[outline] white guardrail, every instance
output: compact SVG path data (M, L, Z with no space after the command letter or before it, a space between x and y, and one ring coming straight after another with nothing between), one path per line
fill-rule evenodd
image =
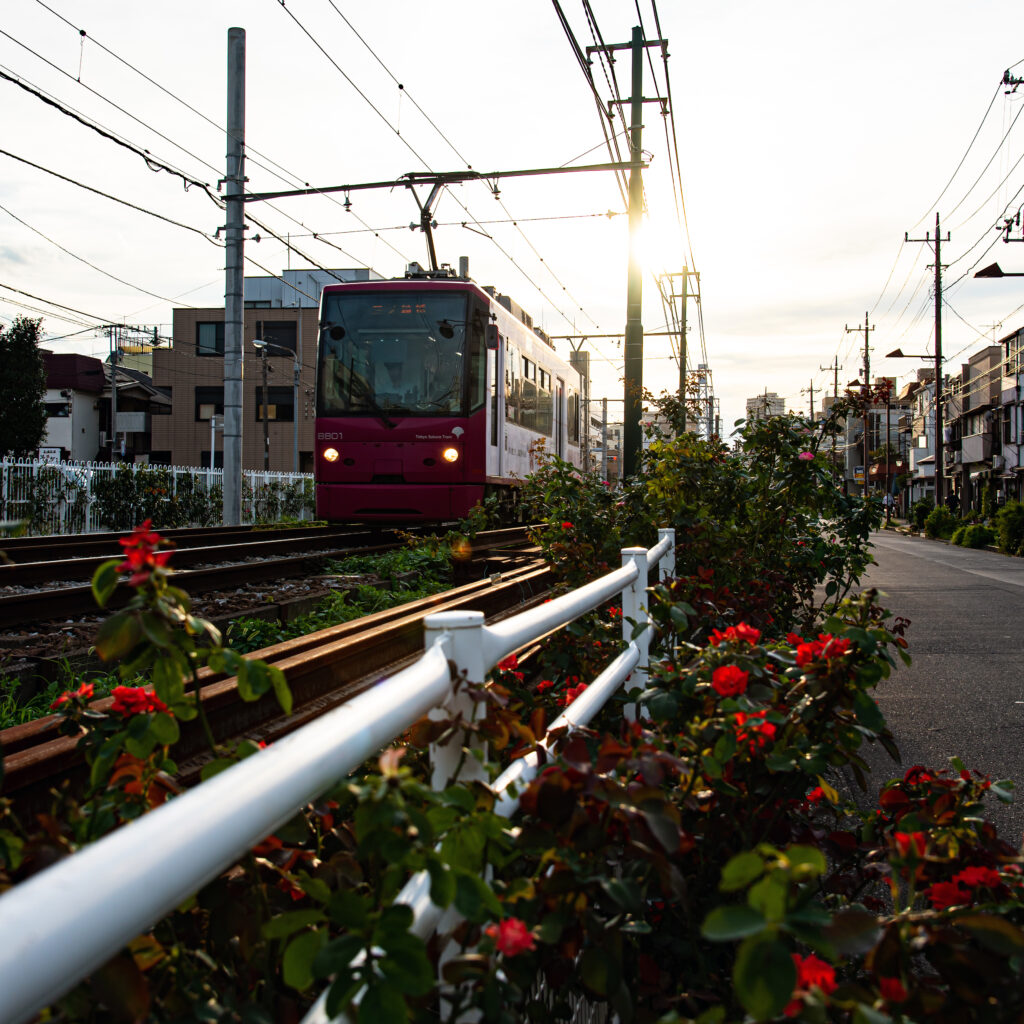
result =
M633 639L633 625L651 621L643 604L649 570L658 565L660 578L674 573L675 531L663 528L653 549L623 548L622 567L576 590L489 627L480 612L438 612L425 618L425 654L415 663L319 719L9 890L0 900L0 1022L19 1024L49 1005L292 817L295 813L429 713L446 716L468 698L452 692L455 678L482 680L501 659L621 594L623 634L628 646L549 727L585 725L633 672L647 672L650 631L646 628ZM414 908L414 933L425 937L434 930L442 912L429 901L429 885L417 875L396 899ZM495 783L499 813L511 815L519 802L506 792L512 783L526 784L536 772L536 753L514 762ZM432 784L443 786L453 778L459 757L458 743L432 749ZM305 1017L308 1023L326 1021L323 996ZM474 758L467 758L460 779L482 770Z

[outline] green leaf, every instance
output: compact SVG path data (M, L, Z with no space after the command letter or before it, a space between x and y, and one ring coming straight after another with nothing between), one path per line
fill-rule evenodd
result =
M152 717L148 728L158 743L164 746L173 745L179 739L180 731L177 721L173 716L163 712L159 712Z
M142 630L147 640L156 647L163 649L171 646L173 641L173 633L165 621L152 612L143 612L140 617Z
M97 568L93 576L91 585L94 598L101 608L105 607L109 599L117 585L119 578L117 567L121 562L115 559L106 561Z
M315 930L303 933L293 938L286 948L282 960L282 971L285 984L299 991L303 991L311 985L313 980L312 964L317 954L327 941L327 932L323 930Z
M761 876L764 870L764 860L758 853L747 851L736 855L729 860L723 869L719 890L726 892L742 889Z
M997 954L1005 956L1019 956L1024 950L1024 931L1005 919L982 913L959 915L955 922L957 926L965 929L980 943Z
M431 901L438 907L447 908L455 897L455 876L445 865L435 858L431 858L426 862L431 881L430 890Z
M480 877L460 870L456 875L454 904L457 910L471 922L480 923L491 918L499 918L503 915L501 905L490 888Z
M100 657L105 661L118 661L130 653L138 644L142 636L141 628L137 619L133 614L121 612L116 614L103 622L96 635L95 648Z
M314 958L312 967L314 976L318 978L325 978L333 975L346 973L349 963L366 947L361 936L353 935L346 935L329 942L320 949Z
M784 853L785 857L793 867L803 867L808 868L809 872L800 872L801 877L811 874L817 876L825 873L827 869L827 862L822 852L815 847L796 845L787 848Z
M404 994L414 996L426 995L433 989L436 983L435 972L422 940L410 935L408 948L396 949L388 949L386 956L379 961L379 967L394 987Z
M166 705L177 706L185 697L182 673L182 667L178 660L177 652L166 653L155 661L152 672L152 678L155 692Z
M824 930L824 935L840 956L862 956L875 946L879 939L880 928L877 916L863 909L849 908L837 912L833 917L831 922Z
M767 920L775 922L781 921L785 917L787 893L787 885L783 882L770 877L765 877L751 887L748 893L748 904L755 910L761 912Z
M864 691L858 691L855 695L853 701L854 712L859 723L866 728L874 732L880 732L885 729L886 725L885 719L874 700Z
M582 954L578 962L581 985L600 998L606 998L617 989L621 980L621 971L617 957L600 947L588 947Z
M261 930L264 937L268 939L284 938L309 925L322 923L325 919L323 912L317 909L304 909L291 912L282 913L272 918L263 925Z
M701 935L712 941L729 941L744 938L761 932L766 926L764 915L749 906L740 905L718 906L708 914L701 928Z
M284 672L276 666L268 665L268 671L271 684L280 707L285 714L290 714L293 706L293 696L287 682Z
M359 1005L358 1024L403 1024L408 1018L406 1003L400 994L384 979L378 979L369 987Z
M357 893L347 889L338 889L332 894L328 903L328 911L332 923L348 929L360 929L365 926L369 910L369 901Z
M767 1021L779 1015L790 1000L796 981L796 971L790 952L784 944L768 936L759 936L745 940L740 947L733 972L733 980L737 997L748 1012L756 1021Z

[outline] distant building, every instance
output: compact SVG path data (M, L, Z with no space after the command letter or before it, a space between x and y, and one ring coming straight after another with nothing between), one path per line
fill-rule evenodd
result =
M277 277L245 277L244 287L243 364L243 469L262 469L264 464L263 409L263 357L252 342L262 339L275 347L268 354L267 412L271 470L292 471L296 424L301 472L313 469L315 413L314 393L319 301L323 287L328 284L383 279L374 271L360 268L329 271L311 270L287 270ZM209 466L212 442L214 466L223 466L222 434L211 428L211 416L223 423L224 395L224 307L218 308L183 308L173 309L172 347L153 351L153 383L170 398L170 415L153 422L151 461L174 465ZM299 405L295 408L293 379L296 360L300 369Z
M760 419L764 419L785 414L785 399L775 393L766 391L755 397L746 399L746 418L748 422Z

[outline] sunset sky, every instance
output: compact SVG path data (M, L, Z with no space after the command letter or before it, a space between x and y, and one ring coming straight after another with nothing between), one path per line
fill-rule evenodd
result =
M643 146L652 159L645 176L652 270L699 270L703 327L691 302L690 361L710 364L726 433L749 397L767 389L785 395L792 409L807 409L807 388L833 384L827 366L838 356L841 385L860 376L863 335L845 331L871 316L872 374L908 375L915 363L883 359L887 351L932 352L931 251L902 239L925 237L941 213L946 288L942 347L954 372L975 348L1024 324L1024 278L974 280L973 272L997 260L1006 271L1024 271L1024 245L1004 245L994 227L1024 202L1023 86L1011 96L999 84L1005 70L1024 76L1019 2L991 0L965 5L938 0L830 5L797 1L638 4L593 0L590 7L604 44L627 43L635 24L668 42L668 82L658 48L644 71L644 97L671 98L669 118L656 103L645 104ZM123 0L6 0L0 27L4 138L0 146L0 318L43 310L52 349L106 354L107 339L89 328L103 322L157 325L168 336L173 305L223 305L223 252L212 239L224 216L202 189L160 170L9 81L10 76L214 191L223 172L227 28L247 29L247 184L252 191L391 180L413 170L514 170L608 161L593 94L552 3L541 0L374 0L219 0L143 6ZM623 197L611 172L504 179L497 199L482 182L454 186L436 206L438 259L453 264L468 255L473 278L514 296L551 335L617 333L625 323L627 227ZM246 246L249 275L316 263L324 267L371 266L385 276L401 275L407 261L427 262L422 234L408 229L418 212L406 189L353 193L350 212L340 196L282 200L253 212L294 247L266 238ZM591 341L596 396L621 397L621 347L612 339ZM667 338L650 338L646 347L645 384L656 392L678 380ZM583 4L567 0L560 6L581 49L594 43ZM651 277L645 280L644 329L664 330L665 316ZM171 224L60 180L41 167L178 222ZM622 99L630 94L629 54L619 51L614 72ZM604 104L612 94L607 69L594 62L594 84Z

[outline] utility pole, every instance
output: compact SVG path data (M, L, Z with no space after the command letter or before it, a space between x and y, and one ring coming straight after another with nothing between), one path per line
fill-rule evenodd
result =
M870 365L869 332L876 328L869 325L869 315L866 311L863 328L859 326L852 328L847 325L845 329L848 333L864 331L864 387L862 391L864 399L863 426L863 496L867 500L869 492L869 425L870 421L869 402L871 396L870 385Z
M624 394L622 478L635 474L640 466L642 438L641 426L643 377L642 275L637 246L643 211L642 158L642 107L645 102L659 102L665 110L667 99L656 97L646 101L643 96L643 59L646 46L657 46L667 53L667 40L644 41L642 28L636 25L633 29L630 43L586 47L587 56L596 51L608 52L629 49L632 56L631 96L629 100L609 101L609 106L630 103L630 173L628 190L629 248L627 283L627 310L624 347Z
M261 352L262 368L262 390L261 405L264 448L264 471L268 472L270 467L269 424L269 401L267 349L263 348Z
M624 349L624 402L622 479L634 475L640 467L643 370L642 274L637 250L642 220L643 189L640 165L642 158L643 51L642 30L638 25L632 31L632 90L631 99L629 205L629 242L626 319Z
M909 239L909 234L905 232L905 242L923 242L930 245L934 241L935 261L934 265L935 279L934 283L935 305L935 357L934 410L935 436L934 454L935 460L935 503L937 508L943 504L944 493L944 449L942 393L942 359L941 330L942 280L940 216L936 211L935 222L935 236L933 241L929 232L924 239ZM951 239L947 231L946 242Z
M689 297L688 278L692 276L698 279L698 291L694 296L699 302L699 273L690 271L684 264L680 273L667 273L659 277L659 284L664 298L665 290L663 280L668 279L668 293L667 300L674 316L676 309L675 303L679 299L679 397L681 408L680 432L686 432L688 412L687 405L688 381L687 301ZM682 284L679 293L676 289L676 278L681 278ZM655 335L647 333L647 338Z
M830 366L825 367L818 366L820 371L832 370L834 378L834 393L833 395L834 403L838 403L838 372L843 368L838 362L838 356L836 356ZM831 459L832 467L833 487L836 483L836 463L835 436L833 433L832 454Z
M112 464L118 461L117 453L117 384L118 376L117 372L120 341L119 327L115 325L109 325L111 376L111 455L110 460Z
M814 390L815 392L813 377L809 383L809 389L802 389L803 394L809 392L809 399L810 419L813 424L814 418Z
M608 474L608 402L607 398L602 398L602 478L606 483L609 479Z
M228 30L227 156L225 173L226 239L225 252L226 260L224 334L223 520L225 525L239 525L241 520L243 400L242 364L244 303L243 249L244 245L244 197L245 51L245 30L237 27Z

